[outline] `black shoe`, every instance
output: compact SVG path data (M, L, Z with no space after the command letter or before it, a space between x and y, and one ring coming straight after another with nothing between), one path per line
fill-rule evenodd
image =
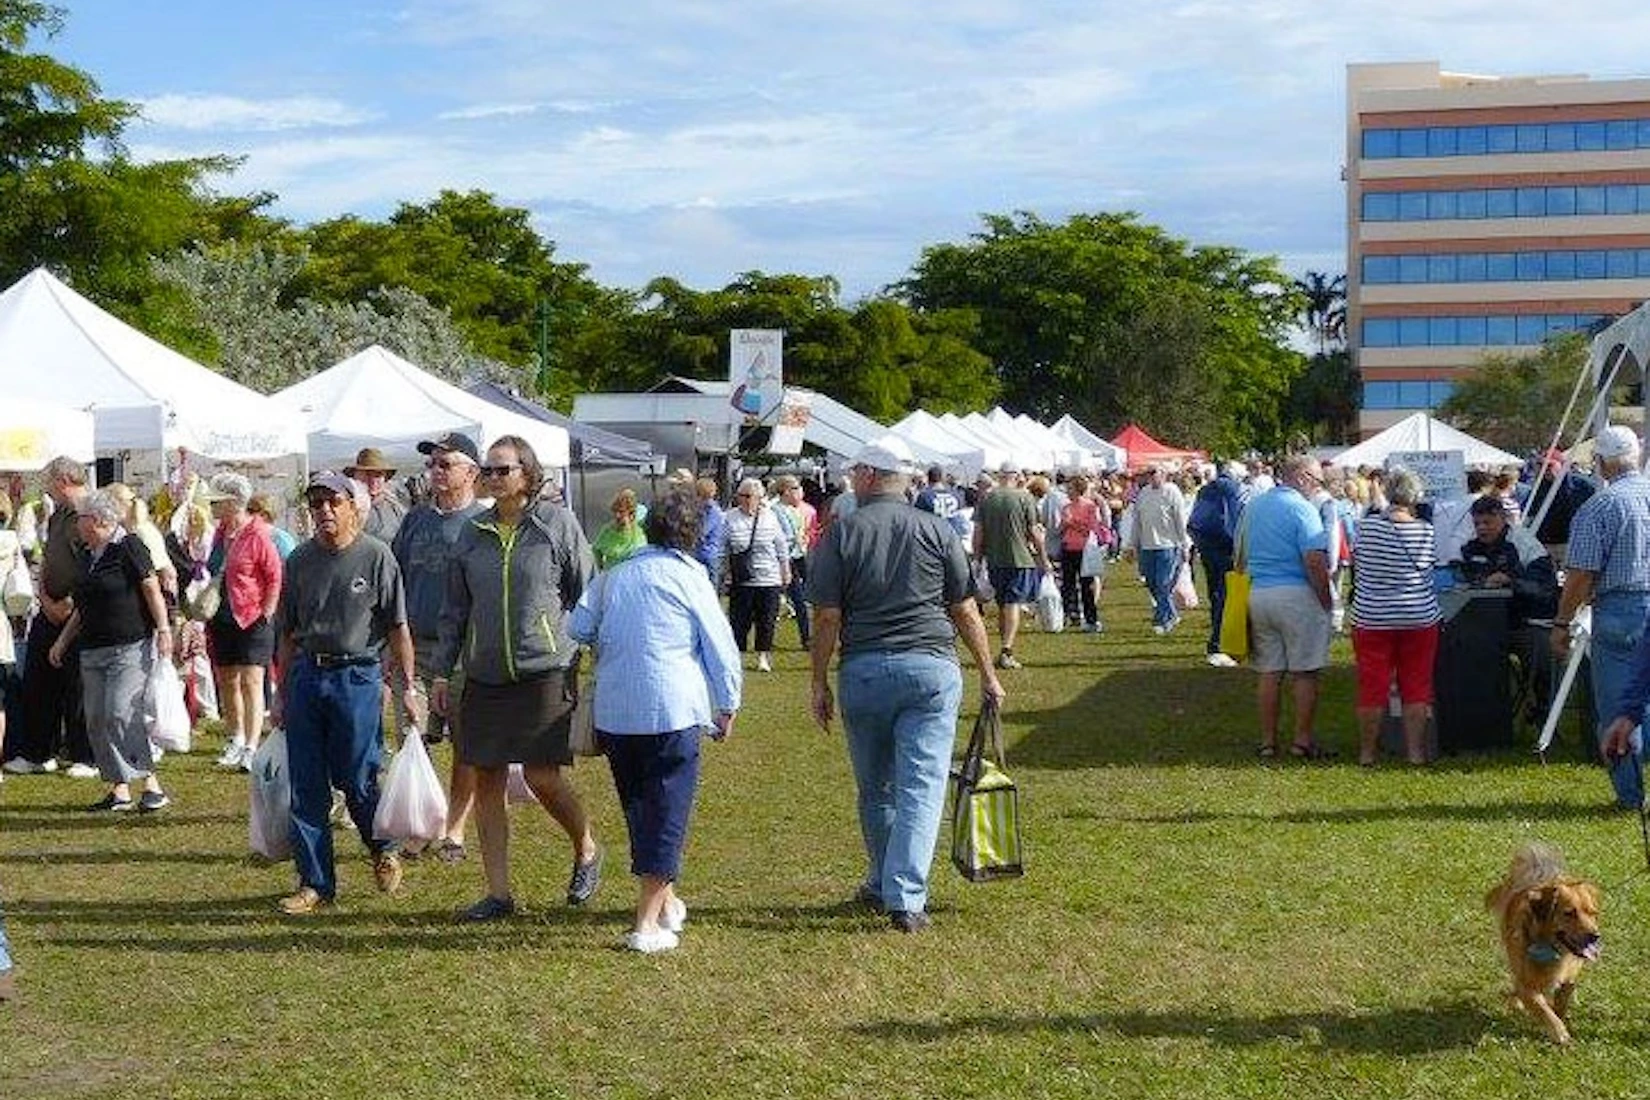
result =
M502 899L488 895L460 912L459 920L469 922L486 922L512 917L517 911L513 899L507 898Z
M97 802L88 807L89 812L129 812L135 808L134 802L129 798L120 798L111 792Z
M587 861L576 861L572 873L568 887L566 899L569 905L578 906L588 901L595 893L599 885L603 851L599 847L593 857Z
M916 933L928 929L932 923L926 912L920 911L890 910L888 914L892 927L903 933Z
M878 914L885 913L885 906L880 896L868 885L862 884L857 890L854 896L854 902Z

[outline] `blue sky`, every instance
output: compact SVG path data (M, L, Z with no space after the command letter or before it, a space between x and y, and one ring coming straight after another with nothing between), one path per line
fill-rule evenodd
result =
M246 158L222 190L278 192L277 212L302 223L346 213L380 218L402 201L425 201L443 188L482 188L533 212L538 229L605 284L638 287L657 274L716 288L745 270L836 275L850 300L904 277L926 244L966 239L984 214L1029 209L1052 221L1076 212L1130 210L1188 240L1278 255L1290 271L1343 269L1344 66L1350 61L1440 60L1447 70L1513 74L1586 72L1596 77L1650 75L1650 7L1641 0L1587 0L1586 15L1531 0L1183 0L1014 3L1010 0L617 0L284 0L258 5L228 0L66 0L67 29L43 48L93 73L107 94L141 103L145 117L126 137L139 158L225 152Z

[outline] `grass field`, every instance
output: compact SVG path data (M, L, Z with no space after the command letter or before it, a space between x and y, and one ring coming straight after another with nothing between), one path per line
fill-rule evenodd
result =
M1456 759L1423 771L1355 767L1347 653L1327 684L1320 729L1341 757L1329 765L1256 760L1251 673L1201 663L1202 611L1166 640L1148 633L1143 591L1119 570L1105 598L1107 635L1029 635L1020 648L1028 669L1007 674L1010 770L1021 785L1030 873L1018 881L969 886L938 859L931 932L901 937L847 903L861 872L851 784L841 741L806 721L806 663L788 623L778 673L748 680L747 707L730 742L711 747L681 889L692 910L681 951L649 959L616 950L633 902L621 819L600 762L576 771L610 852L608 878L589 912L560 906L570 855L542 812L514 810L516 892L526 912L509 924L459 927L451 914L481 893L480 864L411 864L401 896L379 897L356 843L343 835L340 906L298 922L273 910L291 877L246 856L245 781L210 770L212 744L162 765L176 805L143 821L83 812L101 787L54 776L8 779L0 789L0 883L25 999L0 1009L0 1100L141 1098L592 1097L1590 1097L1650 1095L1650 1019L1644 1007L1650 893L1634 818L1607 812L1608 782L1571 750L1545 766L1524 755ZM1498 944L1480 900L1521 840L1549 839L1606 888L1604 960L1584 978L1571 1019L1577 1046L1561 1053L1504 1004Z

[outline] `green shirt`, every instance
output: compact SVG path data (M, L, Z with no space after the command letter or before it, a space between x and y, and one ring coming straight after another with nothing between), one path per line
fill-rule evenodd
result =
M994 489L985 495L976 508L974 522L981 532L983 553L988 566L995 568L1035 568L1038 563L1032 551L1030 543L1032 529L1040 520L1037 502L1030 492L1021 488L1004 486Z

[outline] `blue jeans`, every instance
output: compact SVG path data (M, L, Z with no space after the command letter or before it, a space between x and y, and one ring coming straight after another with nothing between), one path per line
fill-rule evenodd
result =
M1593 607L1590 656L1595 709L1598 717L1597 734L1601 747L1605 730L1616 714L1621 697L1633 675L1633 655L1645 630L1646 615L1650 610L1650 594L1633 592L1611 593L1596 600ZM1627 757L1607 762L1617 801L1622 807L1637 809L1642 805L1644 796L1641 769L1644 751L1642 730L1634 730L1630 744L1640 766Z
M961 670L953 658L918 652L874 652L849 655L839 664L838 693L858 794L858 810L867 859L866 885L891 910L918 912L926 907L929 875L942 818L948 772L962 692Z
M291 787L292 841L300 882L329 900L336 895L336 879L332 832L329 821L332 788L343 792L351 819L368 850L375 852L394 847L394 841L375 841L371 829L379 798L378 776L381 760L381 667L378 663L322 669L300 652L287 676L284 713Z
M1178 547L1158 550L1140 549L1139 556L1141 568L1154 602L1153 626L1166 626L1178 618L1173 601L1173 590L1180 562L1180 552Z
M0 975L13 968L14 963L10 951L10 947L5 928L3 910L0 910Z
M1221 624L1226 595L1226 573L1232 569L1234 562L1234 550L1232 544L1223 540L1213 541L1199 539L1195 541L1197 553L1204 566L1212 623L1206 652L1211 655L1221 652L1220 640Z

